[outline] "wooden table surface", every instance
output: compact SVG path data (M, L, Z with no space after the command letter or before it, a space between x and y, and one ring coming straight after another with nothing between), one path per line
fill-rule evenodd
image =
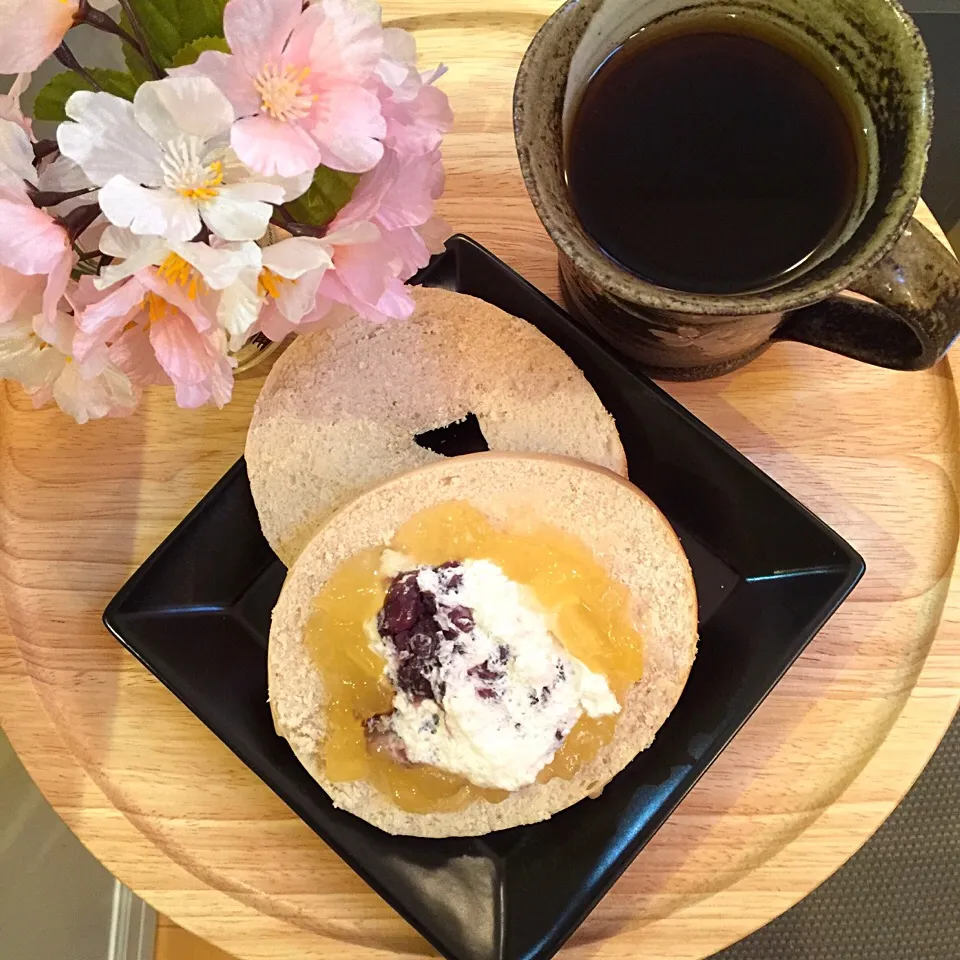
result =
M957 544L958 414L956 385L948 363L922 375L881 371L799 345L782 344L743 371L711 382L669 387L676 397L851 541L868 561L865 580L564 950L564 957L661 960L700 959L749 933L803 897L848 858L890 813L925 764L960 702L960 639L954 562ZM41 790L84 842L117 876L173 920L244 960L337 960L429 954L431 950L191 714L107 635L99 619L114 591L238 456L260 380L241 382L227 410L178 411L163 390L151 394L137 417L79 427L54 411L34 412L14 388L0 389L0 590L8 623L0 632L0 721ZM387 0L386 19L416 32L425 66L443 59L452 69L444 81L458 116L447 146L448 178L442 213L552 295L558 294L555 256L523 190L509 125L511 92L518 59L551 5L538 0L455 0Z

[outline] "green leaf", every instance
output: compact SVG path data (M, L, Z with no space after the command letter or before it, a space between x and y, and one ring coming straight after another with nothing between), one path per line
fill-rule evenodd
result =
M140 84L130 73L114 70L91 68L88 72L95 78L104 91L127 100L132 100Z
M175 54L186 42L181 29L180 0L131 0L131 6L146 34L151 52L154 58L161 67L170 67Z
M151 54L162 68L174 67L177 54L189 44L202 38L223 37L223 11L227 0L130 0L131 6L147 35ZM130 58L139 59L131 52L127 62L134 73Z
M330 222L349 201L360 178L359 174L340 172L321 165L314 174L312 185L305 194L285 205L286 210L299 222L316 226L323 226Z
M226 0L178 0L180 15L181 33L185 44L202 38L213 37L223 37L223 14Z
M180 67L187 66L196 62L200 55L206 51L217 51L225 53L230 53L229 46L223 37L205 36L192 41L181 48L173 58L173 67Z
M71 95L80 90L94 90L93 85L77 73L67 71L55 75L37 94L34 107L34 115L37 119L58 122L66 120L65 104ZM131 101L139 84L132 75L120 71L100 69L92 69L88 72L95 78L104 91Z
M93 87L82 77L74 72L69 71L57 74L37 93L34 106L34 115L36 119L48 121L61 122L67 119L64 107L66 102L73 93L79 90L89 90Z

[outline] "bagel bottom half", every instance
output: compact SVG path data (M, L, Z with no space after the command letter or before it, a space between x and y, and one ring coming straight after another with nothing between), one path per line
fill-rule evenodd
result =
M680 696L693 662L697 640L697 604L691 571L678 539L663 515L641 491L608 470L563 457L489 453L447 460L392 479L344 506L319 530L291 568L273 614L268 659L270 701L276 729L336 805L390 833L428 837L477 835L542 820L589 796L596 796L606 783L651 743ZM643 638L643 676L631 688L618 718L613 739L570 779L555 778L521 788L497 803L479 798L457 812L413 813L403 810L366 781L332 782L325 776L323 753L325 724L323 680L304 641L305 629L320 589L344 560L364 549L388 543L397 527L418 511L451 500L467 501L497 526L521 514L578 536L613 578L627 585L634 600L634 623Z

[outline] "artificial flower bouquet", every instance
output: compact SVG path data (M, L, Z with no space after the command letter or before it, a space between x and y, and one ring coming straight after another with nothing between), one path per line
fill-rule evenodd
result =
M0 0L0 73L17 75L8 94L0 97L0 377L20 382L38 407L52 400L78 421L132 413L146 385L171 384L179 406L224 405L231 397L237 352L253 339L272 341L334 321L345 310L377 322L408 317L414 306L403 282L440 250L450 230L433 213L444 183L439 145L452 120L447 98L434 83L444 71L418 72L414 39L403 30L382 28L379 5L361 0ZM122 45L127 71L86 68L71 51L71 30L80 24L114 35ZM19 104L32 72L50 55L67 67L35 94L34 119L58 122L55 139L37 139Z

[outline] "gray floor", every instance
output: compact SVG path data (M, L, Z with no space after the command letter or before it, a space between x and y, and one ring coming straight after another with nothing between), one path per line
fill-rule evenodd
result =
M923 196L946 231L960 227L960 0L904 0L904 6L913 14L927 45L934 71L935 93L934 102L935 126Z
M151 960L156 916L110 875L67 828L30 779L4 735L0 731L0 959L5 960Z

